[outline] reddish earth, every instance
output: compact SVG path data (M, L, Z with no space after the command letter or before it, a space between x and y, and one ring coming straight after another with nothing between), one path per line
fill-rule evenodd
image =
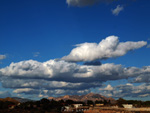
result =
M149 111L137 111L139 112L135 111L122 111L108 110L90 110L83 112L86 113L150 113Z
M89 110L84 112L85 113L121 113L119 112L109 110L105 111L107 110Z
M5 101L3 102L7 101L15 103L20 103L18 101L12 98L8 97L6 98L2 99L4 98L0 98L0 101Z

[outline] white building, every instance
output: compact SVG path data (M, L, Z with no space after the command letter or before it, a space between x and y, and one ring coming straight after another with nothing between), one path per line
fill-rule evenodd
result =
M131 104L123 104L123 107L126 108L133 108L133 105Z
M81 106L83 105L81 104L73 104L73 105L76 109L80 107Z

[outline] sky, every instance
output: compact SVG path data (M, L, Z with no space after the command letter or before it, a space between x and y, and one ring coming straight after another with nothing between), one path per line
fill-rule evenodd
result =
M150 0L58 0L27 0L23 1L17 0L1 0L0 3L0 98L11 97L15 97L28 98L37 100L43 98L47 98L51 96L55 97L65 95L83 95L91 92L114 98L134 99L146 101L150 99L150 30L150 6Z

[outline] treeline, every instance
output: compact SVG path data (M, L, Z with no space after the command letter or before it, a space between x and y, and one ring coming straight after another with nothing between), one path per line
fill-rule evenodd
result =
M7 101L3 102L5 101L0 101L0 113L4 111L6 112L11 111L11 113L17 113L17 111L24 113L32 112L33 113L42 113L51 112L60 113L61 111L61 109L64 103L63 101L57 101L51 100L51 101L47 99L42 99L38 101L30 101L22 103L15 103Z
M87 100L87 102L78 101L68 100L64 101L64 100L57 101L53 100L49 100L44 98L38 101L30 101L22 103L16 103L7 101L3 102L5 101L0 101L0 110L8 110L8 109L15 112L17 111L24 112L31 111L29 112L39 113L52 112L56 112L60 113L62 110L63 106L67 106L75 104L83 104L83 106L96 105L94 104L104 103L106 105L110 104L110 101L96 101L94 102L90 100Z
M6 111L5 112L7 113L8 110L11 110L11 113L20 113L18 112L24 113L28 113L28 111L32 112L33 113L44 113L48 112L61 113L63 106L66 106L76 104L83 104L83 106L86 105L84 106L89 106L93 105L93 106L97 104L103 104L105 106L111 106L115 104L110 104L112 103L108 100L100 101L96 101L94 102L90 100L88 100L85 102L78 101L78 102L71 100L65 100L67 101L62 100L58 101L53 100L49 100L44 98L38 101L30 101L22 103L18 103L7 101L0 101L0 112ZM122 104L133 104L133 106L138 107L150 107L150 101L146 101L132 100L127 100L120 98L116 101L115 105L118 105L119 107L123 107Z
M8 109L11 105L15 105L16 103L8 101L0 101L0 109Z
M123 107L122 104L133 104L133 106L138 107L150 107L150 101L146 101L136 100L126 100L122 98L120 98L117 100L117 104L119 107Z

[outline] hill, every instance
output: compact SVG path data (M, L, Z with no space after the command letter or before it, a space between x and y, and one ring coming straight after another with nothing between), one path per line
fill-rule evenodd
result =
M20 102L12 98L8 97L6 98L0 98L0 101L6 102L7 101L15 103L19 103Z
M116 101L116 100L112 98L108 98L99 94L89 93L89 94L78 96L80 95L67 95L59 97L49 97L48 99L52 100L52 99L57 101L62 100L67 100L80 101L87 102L85 101L90 100L94 102L97 100L98 101L104 101L104 100L112 102L110 103L115 103Z
M21 103L27 102L30 101L34 101L29 99L16 97L11 97L14 99L20 102Z

